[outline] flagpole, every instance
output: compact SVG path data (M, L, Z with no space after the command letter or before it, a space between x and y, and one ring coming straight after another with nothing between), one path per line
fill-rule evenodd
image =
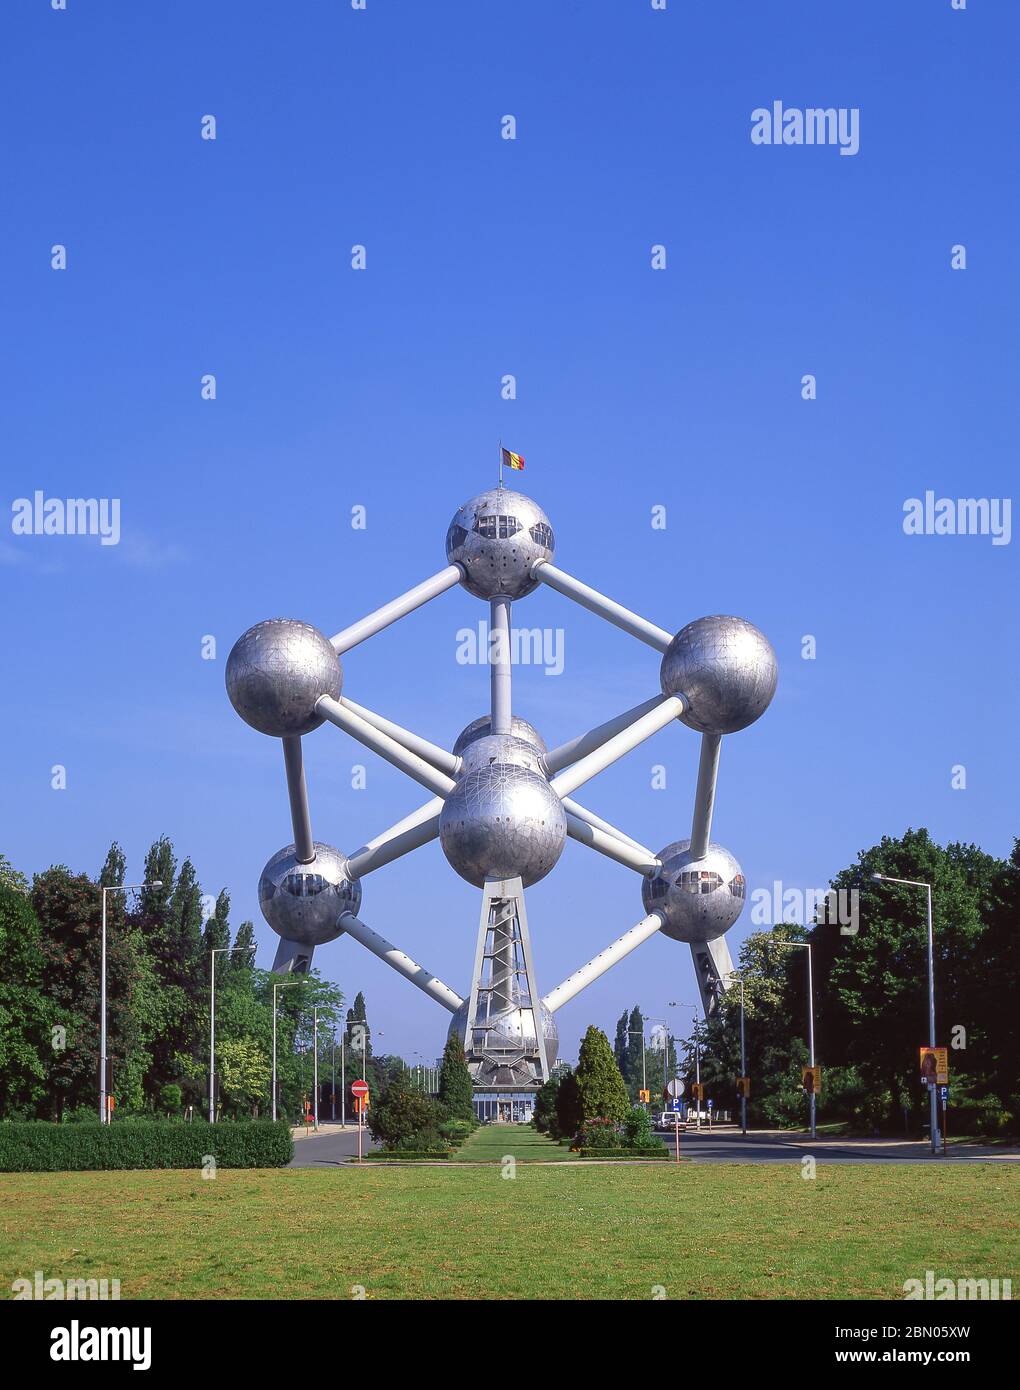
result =
M503 451L500 437L498 446L499 450L499 463L498 486L501 490L502 486L503 456Z

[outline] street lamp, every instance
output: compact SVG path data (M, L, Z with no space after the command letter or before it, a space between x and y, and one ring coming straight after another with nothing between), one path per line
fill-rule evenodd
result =
M932 886L929 882L902 879L876 872L871 875L873 881L891 883L908 886L924 887L927 895L927 960L928 982L929 1045L934 1050L936 1042L934 988ZM932 1084L929 1088L930 1092L930 1135L932 1152L937 1156L939 1147L939 1133L936 1086Z
M107 956L107 893L137 891L143 888L161 888L164 883L160 880L154 880L137 885L119 885L101 886L101 1015L99 1101L99 1114L101 1123L110 1123L107 1085Z
M697 1005L679 1001L668 1001L668 1007L675 1008L689 1008L693 1009L696 1074L696 1084L699 1088L699 1092L696 1098L696 1129L700 1130L701 1105L700 1086L700 1046L699 1023L699 1013Z
M256 946L252 944L222 948L211 948L210 1015L210 1069L209 1092L209 1123L215 1123L215 955L222 953L229 954L239 950L255 954Z
M272 1120L277 1120L277 1093L278 1089L277 1068L277 992L283 988L306 983L302 980L289 980L281 983L274 983L273 988L272 1050Z
M809 1064L813 1070L815 1063L813 997L813 985L811 943L807 942L774 939L767 944L791 948L805 948L807 952L809 1047ZM809 1095L810 1117L810 1137L816 1138L816 1094L814 1084Z
M742 973L730 971L726 978L732 980L738 980L740 987L740 1032L741 1070L742 1085L741 1090L741 1118L742 1134L746 1137L747 1129L747 1098L745 1089L746 1075L745 1030L744 979Z

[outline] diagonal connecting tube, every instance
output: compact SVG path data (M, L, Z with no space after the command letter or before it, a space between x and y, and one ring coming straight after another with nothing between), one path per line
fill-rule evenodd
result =
M362 718L342 703L328 696L322 696L316 703L316 712L334 724L434 793L445 798L455 785L452 778L441 772L391 737Z
M434 1000L452 1013L462 1007L464 1000L448 986L351 913L344 913L338 921L343 930Z
M349 857L348 867L352 877L361 878L436 838L439 833L439 821L443 803L443 797L435 797L369 842Z
M441 571L362 619L339 632L330 640L337 653L342 654L460 582L463 572L457 564L451 564Z
M569 811L566 817L568 835L577 842L585 844L621 864L645 876L653 873L659 868L659 861L651 851L624 839L611 830L607 830Z
M578 580L546 560L538 559L531 568L532 576L660 652L664 653L672 641L672 635Z
M685 709L682 697L665 695L658 698L651 709L641 715L620 731L554 778L550 784L561 798L570 795L581 786L676 718Z
M664 924L664 920L658 912L652 912L598 955L575 972L543 998L543 1004L552 1012L556 1011L659 930Z

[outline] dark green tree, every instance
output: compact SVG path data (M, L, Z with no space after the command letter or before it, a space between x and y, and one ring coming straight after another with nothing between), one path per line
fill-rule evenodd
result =
M621 1123L631 1107L623 1079L613 1057L606 1034L590 1024L580 1045L576 1078L582 1121L598 1119Z
M561 1074L555 1098L555 1128L550 1131L554 1138L572 1138L580 1128L582 1121L582 1110L576 1074L569 1070Z
M368 1126L374 1138L388 1147L417 1138L426 1147L439 1142L438 1128L440 1115L435 1102L410 1086L406 1073L402 1070L389 1084L369 1111Z
M449 1118L474 1120L474 1110L472 1101L473 1089L462 1042L456 1034L451 1034L445 1046L439 1071L438 1096L440 1104Z
M40 943L40 927L27 894L5 859L0 866L0 1116L9 1118L15 1109L31 1118L46 1098L47 1074L53 1058L63 1050L64 1040L60 1032L54 1032L55 1012L43 989L44 958Z

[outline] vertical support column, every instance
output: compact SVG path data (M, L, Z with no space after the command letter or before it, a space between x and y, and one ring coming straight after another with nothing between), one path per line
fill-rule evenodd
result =
M301 736L291 735L282 739L296 854L299 863L310 863L315 859L304 769Z
M465 1049L475 1086L506 1090L539 1085L548 1078L549 1068L543 1023L542 1003L538 993L521 879L487 879L484 886L471 988L465 1012ZM512 1040L518 1025L521 1031L520 1042ZM512 1080L499 1074L509 1071Z
M498 596L490 601L490 646L489 651L491 707L491 734L510 734L512 716L510 625L511 600L505 596Z
M710 841L721 743L720 734L702 734L702 740L690 846L691 859L702 859L707 852Z
M717 1012L719 996L727 989L726 979L733 973L732 959L724 935L708 942L691 942L692 957L702 1002L704 1019L712 1017Z

